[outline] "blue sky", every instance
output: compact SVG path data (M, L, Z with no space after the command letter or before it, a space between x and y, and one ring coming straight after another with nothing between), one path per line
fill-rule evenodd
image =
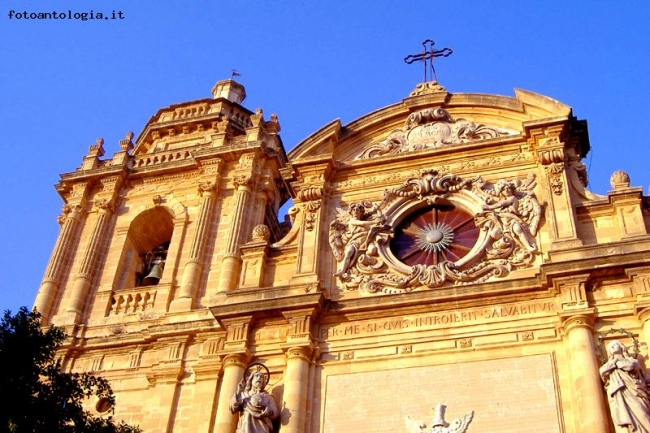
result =
M248 109L262 107L267 116L277 112L282 128L281 135L288 150L326 123L338 117L345 124L369 112L404 99L422 78L422 67L403 63L404 56L420 51L423 39L434 38L437 48L452 47L455 54L436 63L439 81L451 92L472 92L511 95L517 87L548 95L572 107L577 118L588 120L592 151L586 158L592 192L607 193L611 173L621 168L630 174L633 186L642 186L646 195L650 184L647 121L650 117L648 59L650 2L563 1L527 2L506 0L495 2L473 1L206 1L4 0L0 1L0 113L3 178L0 262L0 310L14 310L23 305L31 306L58 233L56 219L63 203L53 187L60 173L74 171L95 139L104 137L107 157L118 150L118 142L130 129L137 135L159 108L180 102L208 97L215 82L228 77L234 67L243 75L237 79L246 86ZM11 12L105 13L122 12L122 20L20 20L7 16Z

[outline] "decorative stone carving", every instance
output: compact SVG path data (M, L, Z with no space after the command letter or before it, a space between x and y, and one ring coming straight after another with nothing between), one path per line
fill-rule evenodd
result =
M268 383L270 375L268 370L263 364L257 363L253 363L246 368L243 379L239 383L236 391L231 400L230 409L232 413L239 412L239 419L237 427L237 433L271 433L273 430L273 420L279 416L279 411L273 398L264 388Z
M346 289L389 292L409 291L418 286L438 287L446 283L460 284L484 281L494 277L503 277L515 268L530 266L538 250L535 238L542 214L542 209L533 192L536 183L532 174L525 180L500 180L491 185L480 177L467 179L451 174L440 175L436 170L422 172L421 177L409 179L399 187L384 191L381 202L373 203L368 201L350 204L347 209L336 208L336 219L330 223L329 242L338 264L336 275Z
M613 340L607 347L609 359L600 369L600 375L605 384L610 411L616 432L650 432L650 398L648 394L648 377L642 370L638 361L629 355L624 345L619 340Z
M155 194L154 196L153 194L152 200L154 204L154 206L161 206L164 201L163 197L161 195L157 194Z
M515 132L474 123L461 118L454 120L448 112L442 108L422 110L411 114L407 119L403 128L393 131L384 141L370 145L355 159L364 159L381 156L398 154L425 149L444 147L480 140L515 134Z
M114 210L114 205L113 201L109 198L102 198L100 199L96 199L94 204L97 209L105 211L109 211L113 212Z
M269 227L263 224L259 224L254 227L252 231L252 240L256 242L268 242L270 238L271 234Z
M434 406L434 417L431 424L430 433L465 433L474 416L473 410L449 423L445 421L444 417L446 406L440 403L439 403ZM414 420L407 416L405 420L406 426L409 433L422 433L427 432L425 423L418 420Z
M446 92L446 89L442 86L436 81L429 81L427 82L419 83L416 87L410 94L411 97L416 96L427 94L442 93Z
M562 195L564 186L562 180L561 174L564 169L564 163L552 163L544 167L549 179L549 184L552 191L555 195Z
M128 131L130 132L127 132L125 138L120 140L119 144L121 151L126 152L131 151L134 147L134 145L132 141L134 134L132 131Z
M610 183L613 190L629 188L630 184L630 177L626 172L618 170L613 173L610 178Z

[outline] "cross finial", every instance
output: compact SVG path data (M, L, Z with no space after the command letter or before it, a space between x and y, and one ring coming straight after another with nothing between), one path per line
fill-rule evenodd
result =
M411 64L416 61L422 61L424 64L424 82L427 82L427 66L429 66L431 73L431 77L437 82L437 75L434 66L434 58L439 57L447 57L453 53L452 48L444 48L440 50L433 49L435 42L430 39L426 39L422 44L424 51L421 53L409 55L403 59L407 64Z

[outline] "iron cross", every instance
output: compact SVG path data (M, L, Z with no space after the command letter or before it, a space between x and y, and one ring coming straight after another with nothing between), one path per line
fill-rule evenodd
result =
M430 65L431 75L437 82L437 75L434 66L434 58L439 57L447 57L453 53L452 48L444 48L440 50L434 49L435 41L428 39L422 43L424 51L421 53L409 55L403 59L407 64L411 64L416 61L422 61L424 64L424 82L427 82L427 65Z

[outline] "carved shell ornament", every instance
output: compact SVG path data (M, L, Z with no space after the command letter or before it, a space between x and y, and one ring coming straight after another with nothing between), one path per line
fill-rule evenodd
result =
M385 140L368 146L356 159L366 159L375 157L405 153L419 150L452 146L474 141L495 138L507 135L514 135L518 132L499 128L495 128L469 121L461 118L454 120L448 111L442 108L435 108L422 110L411 114L407 119L403 128L393 131Z
M336 209L336 217L329 225L329 242L337 263L336 276L345 289L393 293L410 291L417 287L438 287L448 283L461 284L484 281L508 275L513 269L531 266L538 249L535 238L542 214L542 209L533 191L536 183L532 174L525 179L499 180L492 184L479 177L467 179L451 174L440 175L436 170L427 170L418 177L409 179L399 187L385 190L379 202L364 201Z

